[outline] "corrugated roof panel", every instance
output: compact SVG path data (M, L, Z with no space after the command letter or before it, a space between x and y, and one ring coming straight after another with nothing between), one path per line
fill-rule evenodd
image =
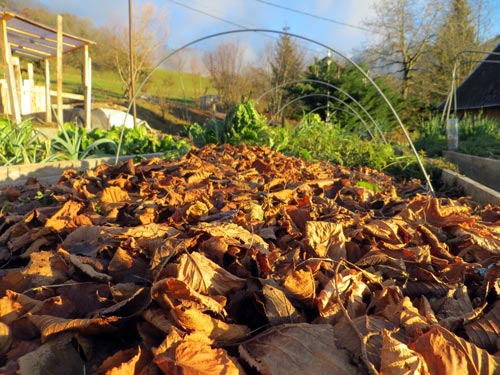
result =
M35 22L9 12L0 12L0 19L6 19L8 43L12 42L12 51L22 52L32 57L45 58L50 57L55 55L57 51L57 31L47 26L39 24ZM93 44L93 42L67 33L63 33L63 53L71 51L89 44Z
M483 108L495 106L500 106L500 43L477 68L464 81L456 90L457 109L464 110L475 108Z

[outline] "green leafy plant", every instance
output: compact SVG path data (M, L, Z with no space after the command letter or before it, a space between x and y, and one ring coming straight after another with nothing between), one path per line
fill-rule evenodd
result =
M28 164L50 160L51 157L49 141L40 137L38 132L35 128L30 120L25 120L18 124L14 124L8 119L2 119L0 122L0 164L5 165Z
M245 143L251 145L271 145L270 133L265 116L260 115L254 106L252 102L245 102L232 107L227 112L224 121L213 119L208 119L201 125L196 123L191 125L188 130L190 138L197 147L212 143L217 144L222 144L227 143L235 145L241 143Z
M94 156L100 156L99 151L99 146L106 144L115 144L114 140L107 138L98 139L89 144L85 144L85 148L82 148L83 140L86 139L86 129L70 123L69 123L59 125L59 131L56 136L45 133L50 140L52 150L58 160L80 160L86 158L91 155Z

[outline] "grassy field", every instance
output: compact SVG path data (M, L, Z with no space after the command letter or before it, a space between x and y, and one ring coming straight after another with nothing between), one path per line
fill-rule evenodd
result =
M209 93L215 93L209 78L196 74L182 73L161 69L157 69L148 80L144 82L141 92L154 96L162 97L174 100L186 100L190 102L197 101L200 96ZM92 89L95 100L100 101L112 101L123 98L123 85L117 73L112 71L94 71L92 77ZM78 93L82 92L81 75L78 69L70 67L65 67L63 75L63 85L66 92Z

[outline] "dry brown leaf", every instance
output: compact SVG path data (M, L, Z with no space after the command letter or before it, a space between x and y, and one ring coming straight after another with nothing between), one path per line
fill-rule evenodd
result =
M141 348L132 348L125 350L120 350L104 360L97 371L94 375L133 375L139 372L137 371L137 365L139 360L141 356Z
M41 286L64 282L68 276L68 267L61 257L52 251L41 251L30 254L30 262L22 271L23 275L30 281L33 286Z
M183 328L189 332L193 331L201 333L213 340L217 342L229 342L238 340L246 337L250 333L250 329L244 325L234 324L229 324L203 313L196 309L187 309L175 308L173 311L178 322Z
M4 361L2 361L4 355L9 351L12 343L12 338L10 330L8 325L0 321L0 363Z
M165 352L155 357L155 362L165 375L177 374L190 375L244 375L245 373L238 365L236 360L229 356L225 350L220 348L213 348L206 344L194 342L181 342L176 344Z
M345 246L346 238L343 231L343 225L339 223L316 221L308 221L306 223L305 230L306 242L313 250L316 255L320 257L328 257L335 260L339 260L346 257L346 250Z
M10 290L7 290L4 296L0 300L0 321L4 323L9 324L26 313L31 311L41 306L43 302L36 299L31 298L23 294L17 293Z
M424 359L427 364L430 374L437 375L485 374L500 374L500 358L490 355L487 351L476 346L457 336L444 328L437 326L433 326L428 332L419 337L408 346L419 353Z
M398 331L399 327L382 317L374 315L364 315L349 321L345 319L334 325L334 331L337 338L338 336L337 345L348 350L354 358L361 360L364 356L363 352L365 351L369 361L375 368L379 369L381 364L382 337L381 333L385 330L394 332L393 337L397 340L403 343L407 343L407 337L403 332ZM361 341L358 335L363 339Z
M87 226L79 227L67 235L62 243L62 247L72 254L82 255L92 257L96 257L100 251L115 244L117 241L116 237L124 232L124 228L116 228L91 225L93 226Z
M148 309L142 312L142 317L148 322L163 332L168 334L171 330L172 324L167 318L163 309Z
M120 320L118 317L99 318L91 319L65 319L47 315L35 315L29 314L28 317L29 321L33 323L39 330L42 336L42 342L46 342L49 337L56 334L69 331L74 332L78 332L85 335L89 335L113 332L117 330L117 327L112 325Z
M268 255L269 251L269 244L258 235L249 231L238 225L233 223L208 223L202 222L190 229L197 231L201 231L209 234L214 237L220 237L232 239L236 239L242 242L243 246L246 248L256 247L261 253Z
M179 260L178 271L178 279L184 282L197 292L209 295L225 295L231 291L240 290L247 284L245 280L235 276L213 262L200 253L194 252L190 254L182 254Z
M379 314L395 324L402 327L409 335L413 335L419 332L427 330L430 325L424 316L420 315L418 309L414 306L409 297L405 296L386 305L379 313Z
M151 293L155 300L162 301L162 294L165 294L175 306L180 303L187 307L198 307L203 309L207 308L215 313L225 315L224 306L225 306L226 298L221 296L216 296L210 297L197 292L191 288L184 282L180 280L172 278L166 278L168 279L163 279L153 284Z
M385 329L382 333L383 340L382 341L381 364L380 375L430 375L426 363L420 355L413 350L409 349L407 345L393 338L390 332Z
M500 336L500 301L496 301L493 305L490 311L489 311L483 316L477 320L463 326L470 341L471 342L476 345L491 352L495 352L500 349L497 346L497 342Z
M392 244L400 244L404 243L398 234L399 227L395 220L384 220L386 221L378 220L373 220L363 225L363 231L364 231L387 243Z
M144 225L153 223L155 221L156 217L156 213L157 211L155 207L145 207L144 209L136 211L136 216L140 223Z
M149 305L151 301L151 296L150 289L145 287L139 287L131 296L127 298L122 300L115 304L105 308L96 310L90 315L93 317L103 317L108 316L128 318L141 314Z
M19 375L69 375L67 374L81 375L85 375L85 364L71 342L72 335L65 334L59 335L53 339L48 341L35 350L19 358Z
M425 217L426 221L438 227L442 227L455 225L464 226L473 225L477 219L470 215L471 208L466 206L452 205L445 206L441 204L440 198L431 198L427 200L425 208Z
M329 280L324 287L318 294L317 300L320 316L329 322L333 323L339 319L342 315L342 311L339 303L343 303L352 318L363 315L367 307L363 299L364 295L369 292L369 287L362 281L363 273L353 270L347 271L336 275L336 283L335 277Z
M78 212L84 207L84 203L69 200L50 218L45 222L45 227L57 232L62 232L78 228L79 226L88 225L92 225L92 222L86 216L82 215L78 215Z
M316 295L316 289L314 277L313 272L309 269L305 269L303 270L293 270L287 274L283 282L283 286L287 291L291 297L299 301L303 304L308 307L312 307L314 303Z
M304 321L304 317L299 313L288 299L283 291L277 287L270 284L271 283L267 283L261 288L262 297L262 301L260 301L263 307L265 315L270 325L272 326L289 323L299 323Z
M103 282L108 282L112 280L112 278L110 275L100 272L98 272L89 264L82 262L81 257L67 252L63 249L58 249L58 253L61 257L81 271L92 279Z
M432 306L440 325L452 331L453 331L463 324L464 318L473 312L474 308L471 301L465 285L460 285L455 288L449 290L447 296L438 299L432 303Z
M110 186L103 189L101 198L101 202L106 203L112 203L125 202L130 200L129 194L124 190L117 186Z
M135 282L146 278L149 271L146 260L138 256L134 257L126 250L120 247L115 252L108 266L108 274L113 277L115 282Z
M195 222L199 220L202 216L207 215L212 207L201 201L197 201L189 206L186 210L185 215L185 219L189 222Z
M320 375L347 375L364 374L365 372L354 365L348 352L338 348L335 344L336 335L332 326L327 324L287 324L272 328L258 335L239 346L239 351L242 358L263 375L284 375L297 374Z

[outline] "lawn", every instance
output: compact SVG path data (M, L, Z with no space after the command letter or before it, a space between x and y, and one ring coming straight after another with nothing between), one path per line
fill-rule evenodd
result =
M140 92L154 96L163 97L174 100L186 100L190 102L197 101L199 97L205 94L215 92L208 77L195 74L177 72L159 68L151 76L144 84ZM93 71L92 78L92 88L93 96L96 101L113 101L123 98L124 94L123 84L118 74L113 71ZM63 87L65 92L82 93L81 73L77 68L71 67L65 67L63 74ZM42 77L35 77L36 81L41 83L43 79ZM142 83L140 82L136 87L138 92ZM53 78L52 83L55 87L56 82ZM50 76L55 78L55 73Z

